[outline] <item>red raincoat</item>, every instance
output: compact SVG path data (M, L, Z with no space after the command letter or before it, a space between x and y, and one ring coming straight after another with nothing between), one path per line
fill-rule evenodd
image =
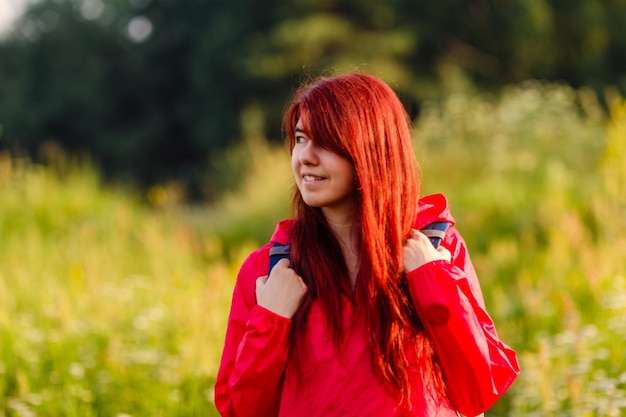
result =
M215 386L215 405L223 417L304 417L367 416L378 417L403 416L395 399L375 376L370 364L370 353L367 328L362 327L350 332L342 344L344 354L338 355L318 301L312 304L302 346L309 347L297 357L300 362L298 370L289 355L291 321L257 305L255 295L256 279L268 273L270 243L253 252L242 265L234 290L223 355ZM493 322L487 313L478 280L462 237L454 227L450 227L442 244L452 253L452 261L430 262L407 274L411 297L433 343L446 382L447 396L432 391L423 383L418 362L411 366L410 375L413 381L410 416L457 416L456 410L466 416L478 415L488 409L512 384L519 372L516 353L499 339ZM444 220L454 223L444 195L432 195L421 199L418 221L414 228L419 229L432 222ZM286 244L291 221L286 219L278 224L270 242ZM346 301L343 316L350 321L353 307Z

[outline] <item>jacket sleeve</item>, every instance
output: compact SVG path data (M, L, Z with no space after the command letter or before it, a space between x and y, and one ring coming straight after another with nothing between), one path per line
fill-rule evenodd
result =
M473 266L468 255L465 243L456 229L451 228L443 245L449 249L452 255L452 262L436 261L428 263L407 274L411 297L433 343L436 355L441 366L450 401L460 413L466 416L475 416L482 413L492 406L496 401L511 385L519 373L519 366L516 353L499 339L493 322L486 310L480 286Z
M238 417L255 416L272 417L278 415L282 378L289 350L289 334L291 326L291 320L280 316L256 304L255 285L258 271L263 271L249 257L243 264L238 276L233 295L224 348L215 386L215 406L223 417Z

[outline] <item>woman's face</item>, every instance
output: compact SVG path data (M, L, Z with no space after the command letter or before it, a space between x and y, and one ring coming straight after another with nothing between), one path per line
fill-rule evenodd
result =
M295 128L295 143L292 153L292 168L297 186L306 204L310 206L322 208L326 214L332 212L348 215L352 213L355 182L355 172L353 164L347 159L319 146L314 139L307 136L303 131L302 121L300 119Z

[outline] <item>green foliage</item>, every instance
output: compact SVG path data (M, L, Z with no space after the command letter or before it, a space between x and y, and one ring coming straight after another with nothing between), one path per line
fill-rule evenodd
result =
M468 242L485 294L486 303L496 322L501 336L521 353L522 375L509 394L493 408L492 415L547 416L583 415L594 416L621 415L626 409L626 366L621 347L626 343L623 320L625 304L624 282L626 239L618 230L624 230L626 161L624 104L615 104L608 127L593 94L586 90L577 91L565 86L531 83L507 88L497 97L472 92L452 95L441 104L427 106L416 128L418 156L422 164L426 192L443 192L450 196L458 227Z
M608 84L626 90L626 81L621 63L625 61L626 37L623 33L626 11L620 0L482 2L381 0L363 2L251 0L174 1L168 0L46 0L33 2L13 32L0 42L0 101L1 149L26 153L38 161L40 145L54 140L72 154L88 152L107 178L133 180L146 187L174 181L186 187L188 198L215 200L227 187L211 177L224 150L246 139L242 117L251 106L258 106L264 123L261 134L271 140L280 139L280 118L284 102L300 79L323 72L349 71L357 67L380 76L395 86L411 113L418 113L420 102L439 96L447 66L459 67L475 84L488 89L533 78L563 80L575 86L586 85L601 93Z
M514 273L525 277L519 284L539 288L546 298L516 298L506 301L506 313L515 338L531 342L539 324L551 332L561 327L555 318L564 314L571 297L576 304L598 303L593 282L581 282L575 286L567 283L575 276L596 274L596 253L582 248L597 244L603 237L599 229L603 215L594 211L592 201L598 197L596 189L602 180L599 170L599 162L604 150L606 133L589 94L563 86L532 83L505 89L499 97L482 97L476 94L455 94L438 107L428 105L416 129L419 158L423 164L425 191L442 191L451 196L460 228L468 231L489 230L486 234L468 233L465 238L474 250L475 262L488 278L508 283ZM595 118L582 116L578 103L585 100ZM494 299L492 304L501 305L503 300Z
M37 3L32 6L14 34L0 44L3 63L0 67L0 124L4 126L2 148L28 153L38 161L40 145L53 139L72 154L88 152L108 177L137 180L142 186L177 180L187 184L191 197L201 194L203 177L209 161L239 134L239 110L249 98L245 73L239 66L241 50L237 49L247 32L263 29L262 13L253 13L256 2L241 1L230 7L223 1L199 2L137 1L128 3L111 0L91 3L100 5L97 10L90 10L90 2L62 0ZM138 38L131 28L138 22L150 37Z
M277 222L289 215L290 193L294 184L287 149L269 144L264 141L251 139L242 146L232 150L223 163L225 169L233 166L227 161L234 159L246 161L245 166L237 165L234 171L223 172L223 176L240 175L245 176L239 185L226 192L220 200L210 205L194 205L178 209L184 211L184 216L202 236L212 236L217 235L223 246L224 255L229 258L240 253L242 244L247 248L253 248L265 243L269 240Z
M0 416L122 416L126 415L179 416L212 415L211 390L219 358L226 312L217 306L227 305L233 270L219 260L219 245L197 240L192 232L172 218L148 211L123 193L103 190L96 172L86 166L72 163L54 170L4 156L0 160L0 234L2 238L0 291Z

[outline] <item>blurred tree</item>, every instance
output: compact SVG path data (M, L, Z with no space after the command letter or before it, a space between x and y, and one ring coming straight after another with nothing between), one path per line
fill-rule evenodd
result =
M417 116L420 101L438 96L448 67L459 67L479 88L493 88L531 78L567 81L576 86L590 85L600 92L608 85L616 85L626 92L626 37L621 29L626 23L625 0L442 0L434 3L405 0L296 0L43 0L32 5L12 35L0 42L0 148L25 151L35 158L42 143L53 140L72 153L88 153L109 177L134 179L144 186L172 180L184 182L194 197L210 197L235 184L239 167L232 156L223 161L224 150L249 135L280 139L280 119L285 100L303 76L359 68L378 75L394 86L410 112Z
M34 159L42 143L54 139L71 153L88 152L109 176L134 178L144 185L167 180L182 180L198 194L205 167L212 153L217 153L239 135L238 113L253 92L241 66L245 37L266 25L264 6L252 1L217 1L133 0L129 2L88 0L82 2L49 0L36 4L28 12L18 30L0 46L1 65L0 70L0 122L4 127L2 146L29 152Z

